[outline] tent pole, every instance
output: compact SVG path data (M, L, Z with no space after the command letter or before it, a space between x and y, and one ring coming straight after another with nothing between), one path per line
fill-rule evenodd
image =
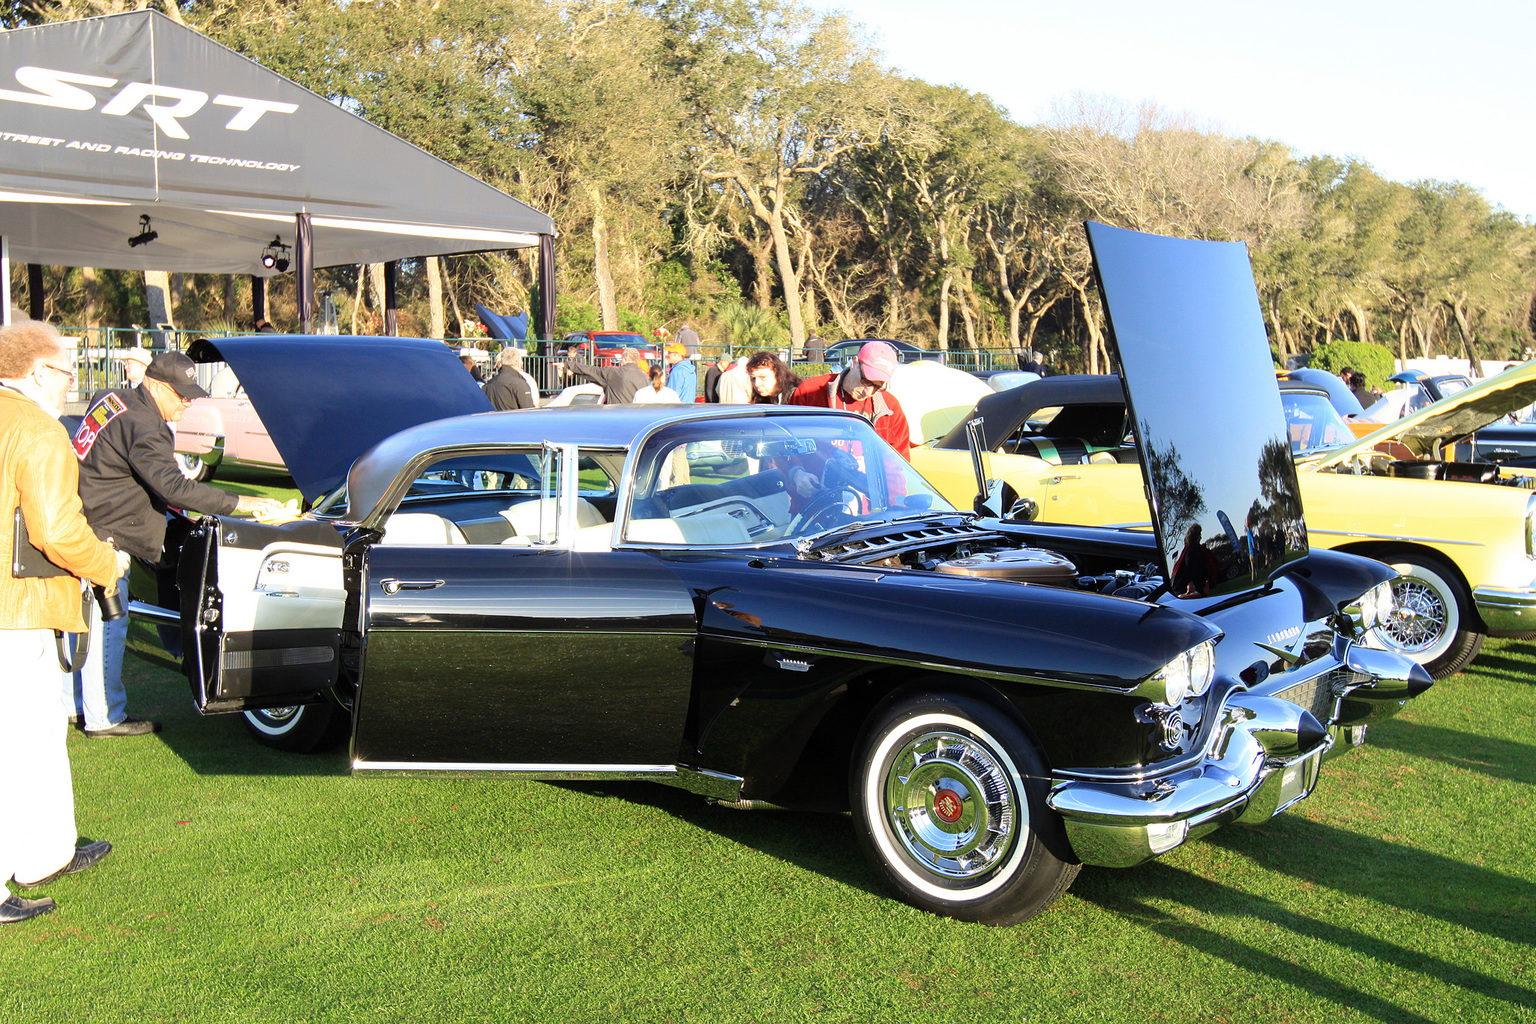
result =
M5 236L0 236L0 276L4 282L3 294L0 294L0 323L8 325L12 322L12 299L10 285L10 266L9 239Z
M299 334L313 334L314 298L314 275L312 225L309 213L301 212L296 215L296 282L300 327Z
M384 311L383 334L387 336L398 336L397 299L397 287L398 261L388 261L383 264L384 280Z
M28 263L27 270L29 305L29 316L36 321L42 321L45 317L45 306L43 292L43 266L35 263Z
M257 275L251 275L251 297L252 303L253 325L259 329L261 322L268 319L266 306L265 279Z
M540 338L552 340L555 336L555 266L553 240L553 235L540 234L538 282L541 305L539 314Z

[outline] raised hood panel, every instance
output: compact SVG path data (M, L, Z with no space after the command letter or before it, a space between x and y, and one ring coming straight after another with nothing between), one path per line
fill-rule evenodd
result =
M354 460L378 442L400 430L442 418L492 410L492 405L453 352L440 342L418 338L266 335L198 342L189 353L200 362L223 360L234 370L302 494L311 503L341 484Z
M1404 444L1421 456L1429 454L1436 443L1454 442L1494 423L1501 418L1536 402L1536 360L1514 367L1412 413L1367 435L1351 445L1334 450L1317 463L1321 467L1335 465L1371 451L1384 442L1395 441Z
M1156 531L1174 597L1215 597L1262 585L1277 569L1307 554L1307 539L1297 477L1246 245L1157 237L1090 222L1086 225L1117 360L1121 368Z

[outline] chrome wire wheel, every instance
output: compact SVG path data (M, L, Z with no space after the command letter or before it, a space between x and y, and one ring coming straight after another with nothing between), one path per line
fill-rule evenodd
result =
M1443 679L1460 671L1479 653L1484 637L1478 627L1470 599L1454 570L1435 559L1413 552L1396 552L1379 558L1400 574L1392 583L1395 608L1392 614L1372 631L1367 640L1370 645L1396 651L1426 668L1434 679Z
M903 742L886 772L886 816L894 835L910 857L941 876L953 879L972 879L987 873L1004 860L1016 840L1020 814L1009 771L995 754L974 737L949 730L919 732Z
M1385 641L1393 648L1407 655L1425 655L1446 641L1448 634L1454 632L1458 618L1453 600L1444 592L1419 575L1398 577L1393 584L1395 611L1379 628Z

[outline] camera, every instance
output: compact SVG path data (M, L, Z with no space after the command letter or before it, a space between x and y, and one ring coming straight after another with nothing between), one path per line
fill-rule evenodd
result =
M93 584L91 588L103 622L116 620L123 617L127 612L121 595L118 591L114 583L109 591L107 586Z

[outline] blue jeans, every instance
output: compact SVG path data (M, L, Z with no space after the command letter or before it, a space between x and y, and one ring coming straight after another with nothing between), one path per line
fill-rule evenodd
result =
M91 601L89 622L91 645L85 663L73 676L66 675L64 702L70 713L79 715L86 730L106 729L126 719L126 692L121 678L129 621L127 616L102 624L99 607ZM118 591L126 606L128 578L126 572L118 582Z

